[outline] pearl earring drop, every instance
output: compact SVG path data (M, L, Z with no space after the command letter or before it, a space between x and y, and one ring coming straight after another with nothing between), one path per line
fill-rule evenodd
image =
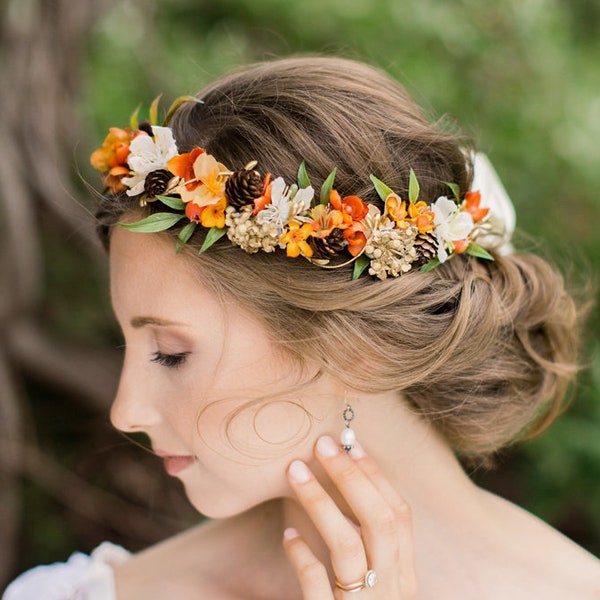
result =
M356 434L350 425L355 417L354 411L345 399L346 406L343 412L342 416L345 423L345 427L342 431L340 438L341 444L343 449L348 453L353 447L354 443L356 440Z

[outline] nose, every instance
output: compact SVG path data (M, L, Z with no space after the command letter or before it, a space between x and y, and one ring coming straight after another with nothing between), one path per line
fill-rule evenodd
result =
M122 371L117 393L110 411L110 419L113 426L119 430L130 433L143 431L147 432L155 427L161 421L161 414L153 403L151 386L144 385L147 378L140 376L136 376L133 370L127 366L127 360Z

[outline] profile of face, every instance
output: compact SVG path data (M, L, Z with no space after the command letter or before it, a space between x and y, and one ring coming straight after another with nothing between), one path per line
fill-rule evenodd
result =
M286 466L296 457L311 463L313 441L322 433L339 431L341 409L339 384L325 377L307 383L291 395L290 390L308 378L295 361L274 346L266 328L247 310L212 291L202 284L189 257L175 254L173 241L156 235L133 233L118 227L112 233L110 254L112 303L124 335L126 351L119 388L111 412L112 425L125 432L144 432L149 436L155 453L163 457L167 471L181 479L191 503L202 513L215 518L231 516L272 498L293 495L285 477Z

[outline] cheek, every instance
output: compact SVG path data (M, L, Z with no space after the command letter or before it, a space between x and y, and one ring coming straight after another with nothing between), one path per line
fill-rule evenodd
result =
M200 445L224 458L228 458L234 461L255 465L291 456L299 450L309 437L312 426L312 417L299 402L291 400L274 400L239 402L220 400L209 404L197 415L196 426L196 434Z
M266 402L257 407L252 407L253 417L253 428L259 438L266 444L279 445L285 446L296 443L306 436L310 428L310 416L304 407L297 402L285 400Z

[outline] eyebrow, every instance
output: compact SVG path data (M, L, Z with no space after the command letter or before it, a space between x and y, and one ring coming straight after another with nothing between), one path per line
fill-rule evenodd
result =
M173 321L152 317L141 316L139 317L135 317L131 319L130 323L133 328L138 329L147 325L162 326L184 326L184 324Z

